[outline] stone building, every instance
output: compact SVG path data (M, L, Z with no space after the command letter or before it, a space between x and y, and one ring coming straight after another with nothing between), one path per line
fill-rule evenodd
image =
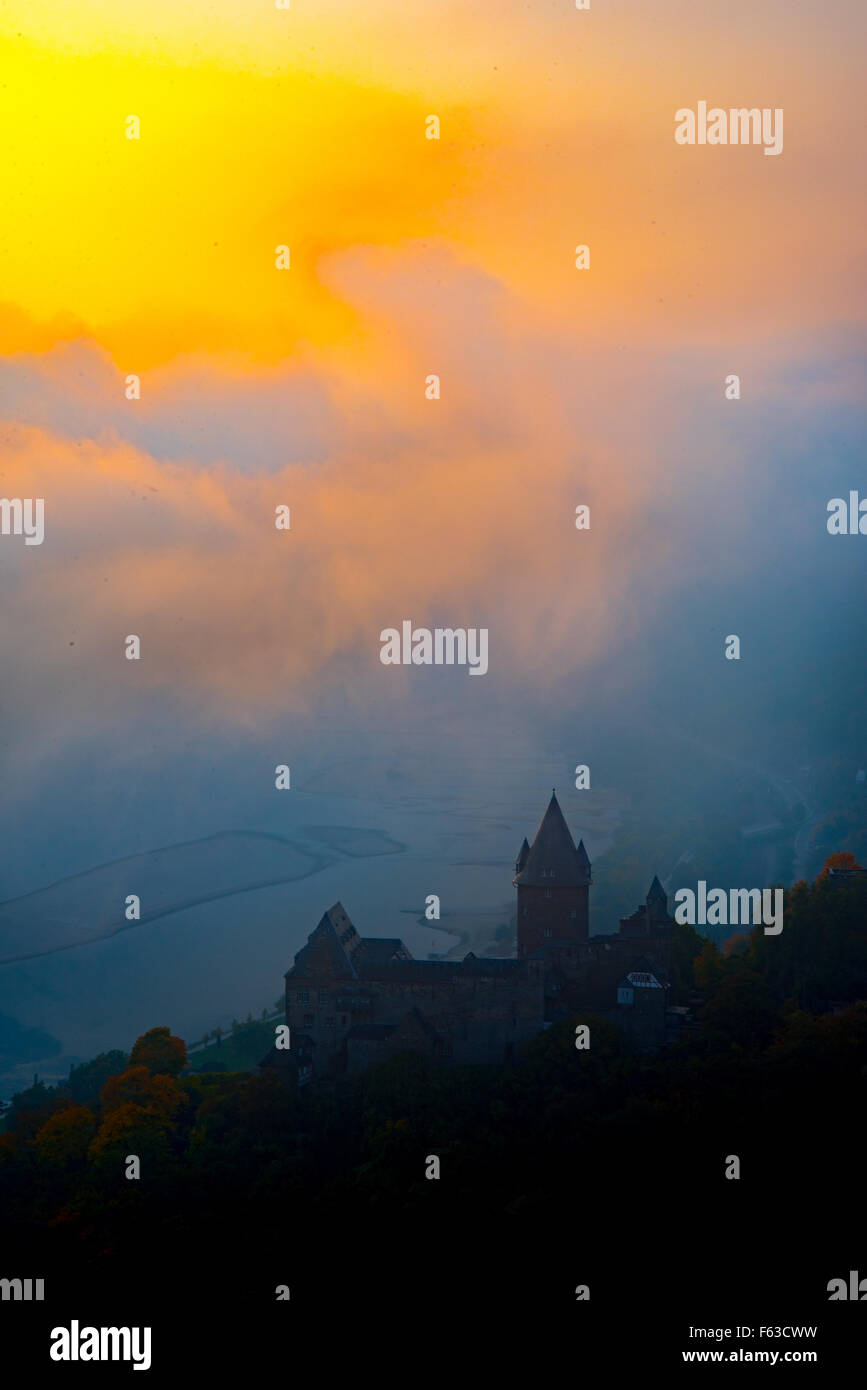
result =
M633 968L619 983L617 989L617 1009L613 1021L626 1032L635 1046L641 1051L652 1050L665 1035L667 1020L667 990L664 983L649 969Z
M540 965L513 959L478 958L470 952L463 960L423 961L414 959L399 938L361 938L340 903L325 913L286 975L286 1018L300 1078L339 1071L356 1071L407 1048L453 1063L499 1063L510 1060L515 1048L540 1031L544 1021L544 981ZM279 1064L279 1056L272 1055L270 1064Z
M519 959L541 962L545 978L545 1020L553 1021L583 1009L605 1014L614 1008L619 980L632 969L653 969L667 996L672 920L668 913L666 893L655 875L644 903L631 916L621 919L618 933L589 934L589 889L592 882L591 864L582 840L576 847L554 793L530 848L525 838L516 861L514 883L517 889L517 946Z
M525 837L516 862L516 872L513 882L517 889L517 949L519 958L532 957L544 960L551 967L566 967L577 959L577 948L589 938L589 889L592 879L590 862L582 840L576 848L555 794L553 794L531 847Z
M286 1020L292 1045L287 1052L273 1048L260 1065L290 1071L301 1082L320 1075L357 1072L408 1048L445 1063L505 1063L549 1022L581 1010L606 1013L618 1021L618 985L633 972L645 972L654 982L640 994L653 996L630 1013L646 1041L660 1017L659 1042L664 1029L671 922L663 889L655 877L644 904L621 923L619 933L592 936L589 931L590 860L582 842L576 847L554 793L531 846L525 838L516 861L517 917L517 955L510 958L477 958L472 952L460 960L416 960L399 938L361 937L339 902L325 913L285 974Z

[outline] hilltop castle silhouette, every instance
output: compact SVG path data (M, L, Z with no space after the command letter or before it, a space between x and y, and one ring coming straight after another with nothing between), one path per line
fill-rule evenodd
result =
M672 921L664 890L655 875L644 904L621 922L617 934L589 935L590 861L582 841L576 847L554 792L531 846L525 838L517 857L513 882L517 889L517 957L508 958L478 957L471 952L460 960L416 960L399 938L361 937L339 902L325 913L285 976L285 1019L292 1043L288 1051L273 1047L259 1066L290 1072L300 1083L322 1075L357 1072L405 1048L451 1064L508 1062L519 1047L557 1019L585 1010L615 1018L644 1047L657 1046L665 1034Z

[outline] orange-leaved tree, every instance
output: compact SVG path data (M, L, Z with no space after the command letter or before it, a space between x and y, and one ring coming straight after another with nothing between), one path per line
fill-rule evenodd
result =
M145 1066L153 1073L176 1077L186 1064L187 1059L185 1043L181 1038L171 1035L169 1027L158 1027L150 1030L137 1039L130 1056L129 1063L131 1067Z
M129 1155L137 1155L145 1167L162 1166L171 1154L171 1123L167 1116L150 1107L143 1107L130 1102L124 1102L105 1114L98 1132L89 1147L89 1158L98 1170L117 1176L122 1172L124 1162Z
M839 851L831 855L826 859L821 872L816 881L821 882L827 878L831 869L859 869L863 867L858 864L854 855L848 851Z
M79 1105L70 1105L51 1116L35 1136L35 1145L41 1159L50 1164L63 1167L84 1161L90 1144L96 1132L97 1124L96 1117L89 1108Z
M104 1114L108 1114L122 1106L130 1104L151 1110L169 1120L175 1117L183 1105L186 1097L183 1088L170 1076L152 1074L145 1065L130 1067L119 1075L111 1078L103 1086L100 1097Z

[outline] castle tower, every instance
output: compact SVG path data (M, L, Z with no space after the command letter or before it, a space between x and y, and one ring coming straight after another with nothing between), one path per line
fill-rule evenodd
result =
M657 876L655 874L646 898L646 910L651 933L655 927L666 925L669 921L667 896Z
M519 958L542 952L553 963L565 956L567 960L577 944L587 940L589 932L589 887L592 881L590 861L582 842L576 847L554 792L531 847L524 841L516 861L516 874L513 881L517 888L517 938Z
M628 917L620 919L620 935L627 937L641 936L650 938L663 936L670 932L672 920L668 912L668 898L657 876L655 874L644 904Z

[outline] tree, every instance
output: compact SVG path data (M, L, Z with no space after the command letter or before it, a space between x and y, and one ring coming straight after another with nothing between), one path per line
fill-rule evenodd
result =
M676 923L672 926L671 943L671 980L675 1003L685 1003L695 987L695 964L703 949L705 941L692 925Z
M5 1117L5 1127L8 1132L13 1132L23 1141L30 1142L42 1126L51 1115L68 1105L68 1101L59 1095L56 1088L47 1086L34 1077L34 1085L26 1091L14 1094Z
M764 979L754 971L744 968L730 971L717 987L701 1013L702 1023L711 1031L723 1034L728 1041L749 1048L760 1049L768 1045L781 1021L779 1010Z
M70 1105L55 1114L44 1124L35 1137L35 1145L41 1159L51 1165L67 1168L84 1162L91 1142L96 1134L97 1122L92 1110L80 1105Z
M743 932L736 932L722 943L722 956L727 959L733 955L739 954L749 949L750 941L749 935Z
M856 861L854 854L847 851L840 851L830 855L825 861L821 872L818 877L817 882L822 882L828 878L831 869L858 869L862 867Z
M694 970L695 982L698 989L706 993L711 991L718 985L723 973L723 966L719 950L711 940L707 940L698 956L694 962Z
M77 1105L87 1105L95 1103L105 1082L112 1076L117 1075L125 1069L128 1063L127 1055L122 1050L113 1050L100 1054L90 1061L71 1068L68 1080L62 1083L58 1089L69 1096Z
M168 1027L159 1027L150 1030L138 1038L131 1052L129 1061L131 1067L145 1066L154 1074L177 1076L187 1063L186 1047L182 1039L172 1036Z
M171 1152L170 1123L165 1116L152 1109L126 1102L105 1115L99 1129L88 1150L89 1159L97 1168L117 1180L122 1175L125 1159L131 1153L140 1158L146 1170L154 1165L164 1162Z
M145 1065L129 1068L118 1076L109 1079L100 1093L104 1114L123 1106L133 1104L151 1109L171 1121L184 1106L185 1094L181 1086L175 1079L164 1074L152 1074Z

